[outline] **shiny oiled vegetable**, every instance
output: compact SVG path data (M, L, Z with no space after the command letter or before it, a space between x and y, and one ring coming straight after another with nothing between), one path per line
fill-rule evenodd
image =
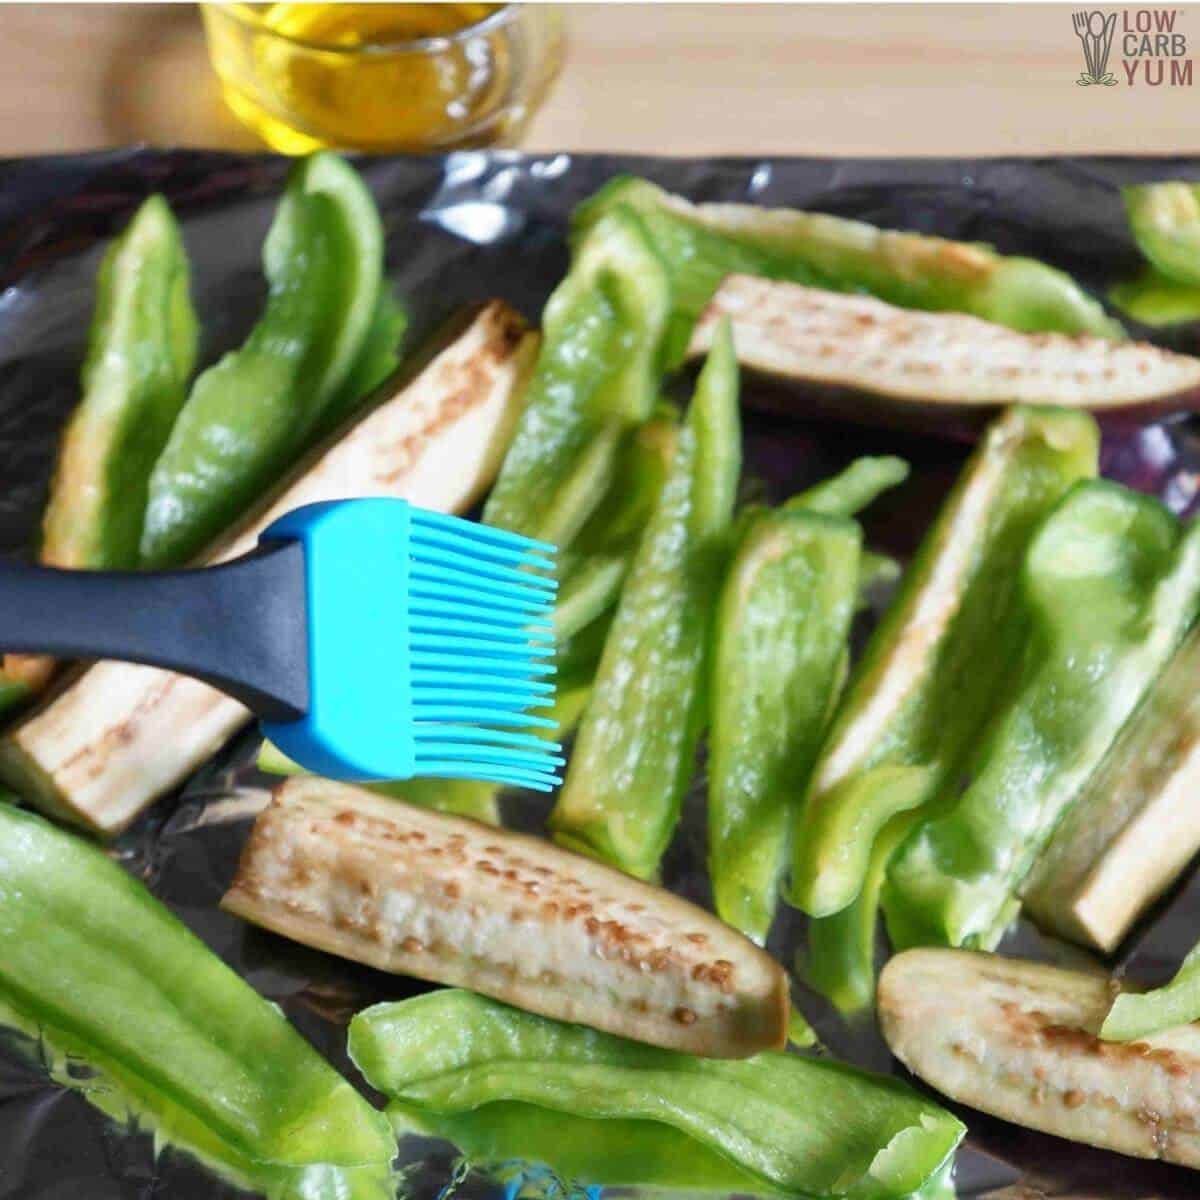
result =
M1111 304L1132 319L1145 325L1158 328L1200 319L1200 285L1181 283L1169 278L1152 267L1147 267L1134 278L1114 285L1109 289L1108 298Z
M381 224L371 195L353 168L335 155L319 154L299 165L293 173L264 246L263 261L269 288L266 310L242 347L226 356L197 379L152 474L140 555L146 567L176 564L199 552L255 499L318 433L330 404L344 410L344 386L351 377L379 312L383 248ZM370 349L373 363L380 353L376 344Z
M163 1139L177 1143L246 1185L280 1200L341 1196L349 1200L386 1200L394 1141L386 1121L289 1024L283 1015L226 966L135 880L97 848L29 814L0 803L0 1003L7 1019L43 1042L53 1060L68 1063L58 1077L114 1116L133 1114L152 1125ZM79 1074L80 1062L100 1078Z
M1177 880L1200 848L1200 714L1200 625L1194 625L1159 676L1076 801L1056 829L1021 890L1026 909L1040 927L1111 955L1140 916Z
M803 967L807 980L845 1012L869 1006L874 994L874 934L882 886L891 855L926 814L944 784L955 777L995 703L1022 639L1022 621L1017 613L1016 576L1030 534L1074 479L1094 473L1099 437L1091 417L1065 411L1014 408L991 424L923 541L849 685L818 758L793 835L792 899L810 913L808 957Z
M763 511L752 520L730 567L718 602L711 682L708 780L709 871L718 915L759 942L764 941L773 919L784 865L791 812L805 784L836 693L857 596L861 531L854 520L797 511Z
M1200 1167L1200 1136L1197 1132L1197 1088L1200 1083L1200 1027L1186 1025L1130 1046L1106 1043L1096 1036L1113 997L1109 977L983 953L944 949L917 949L894 956L880 975L878 1006L881 1029L891 1051L919 1078L953 1100L1024 1126L1124 1154Z
M1001 255L988 245L952 241L920 234L879 229L871 224L820 213L737 204L693 204L642 179L626 176L613 180L575 212L574 236L582 236L614 206L636 208L671 273L673 303L671 349L675 359L683 355L693 324L722 280L730 274L758 275L838 291L864 291L902 307L965 312L1018 330L1092 334L1122 338L1122 327L1068 275L1034 259Z
M901 1084L826 1060L772 1052L739 1062L717 1061L656 1049L518 1011L468 993L450 991L370 1008L351 1021L349 1050L367 1080L393 1101L392 1112L417 1113L426 1125L519 1104L571 1115L571 1137L582 1136L580 1121L621 1122L628 1135L626 1159L616 1164L621 1174L653 1162L655 1153L680 1143L662 1132L669 1128L695 1146L697 1171L716 1154L762 1189L819 1197L905 1197L923 1187L947 1163L965 1130L956 1118ZM731 1171L728 1165L712 1184L725 1187ZM604 1166L588 1155L588 1165ZM669 1167L685 1172L678 1160Z
M906 844L889 872L887 908L889 930L897 944L989 945L999 931L1034 860L1200 611L1200 524L1184 530L1160 503L1102 480L1077 483L1037 532L1020 571L1022 601L1029 620L1029 635L1015 667L1013 686L982 737L968 767L969 787Z
M99 268L87 355L81 375L82 395L63 434L44 519L39 559L48 565L73 569L129 569L137 567L151 472L182 406L196 354L197 326L189 292L189 266L179 229L164 198L154 195L143 203L127 228L110 246ZM47 682L54 668L54 660L40 656L8 655L4 664L9 679L37 688Z
M64 432L45 517L40 560L50 565L71 568L131 569L137 566L151 470L169 435L183 401L196 354L197 325L189 293L189 266L179 229L164 198L155 195L144 202L126 230L111 244L100 267L87 355L82 372L83 395Z
M653 875L674 829L706 715L704 693L713 607L727 555L727 542L740 465L737 369L731 338L720 335L702 372L664 485L625 582L570 761L566 780L549 823L562 844L596 855L641 878Z
M1022 624L1017 613L1017 572L1032 531L1074 480L1095 472L1098 438L1092 418L1067 411L1015 408L992 424L960 475L853 676L817 762L795 835L791 899L814 917L843 910L859 893L873 841L889 820L931 798L969 752L1022 642ZM924 794L904 781L922 780Z
M296 776L277 787L272 804L258 816L222 908L290 938L384 970L463 987L559 1019L577 1022L659 1046L722 1058L737 1058L784 1046L788 1019L788 980L778 962L702 908L540 838L496 829L324 779Z
M1139 1040L1197 1021L1200 1017L1200 945L1188 953L1176 974L1168 984L1145 993L1124 992L1117 996L1101 1027L1100 1037L1107 1041L1126 1042Z
M687 350L690 358L704 355L717 322L732 320L742 368L785 385L760 393L760 403L805 415L818 414L873 424L916 425L944 435L949 430L973 430L1007 404L1054 405L1109 414L1142 416L1195 407L1200 396L1200 359L1144 343L1056 333L1018 331L965 313L915 311L860 294L849 295L750 276L726 278L699 320Z
M606 494L580 530L573 549L560 556L561 582L555 610L555 635L561 644L614 609L643 529L655 509L677 444L680 423L674 413L664 411L632 431L618 454L613 477Z
M1178 284L1200 287L1200 184L1176 181L1124 186L1121 191L1133 234L1139 248L1152 265L1164 276Z
M567 275L549 299L543 314L543 346L527 393L526 406L499 477L484 509L484 520L526 535L552 540L563 551L603 497L613 477L624 430L649 418L658 398L660 346L670 304L666 274L635 213L617 209L596 225L578 248Z
M901 458L881 457L856 459L846 469L789 500L777 511L748 511L741 519L741 537L718 603L710 693L709 782L709 870L717 910L721 917L761 943L773 920L786 857L793 810L801 798L819 745L844 680L850 621L872 579L864 577L860 528L848 518L907 477L909 467Z

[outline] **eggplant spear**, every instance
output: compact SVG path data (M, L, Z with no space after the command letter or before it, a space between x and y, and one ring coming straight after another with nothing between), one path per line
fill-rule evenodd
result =
M868 296L843 294L744 275L727 277L701 316L688 349L689 359L706 355L721 319L730 318L741 365L802 389L817 409L848 419L944 424L947 415L988 417L994 409L1012 404L1052 405L1112 413L1131 410L1143 417L1147 410L1171 411L1194 408L1200 400L1200 360L1144 344L1054 333L1024 333L965 314L906 310Z
M1098 1035L1114 993L1108 978L989 954L943 949L919 949L903 953L890 960L878 983L878 1011L883 1034L893 1053L916 1075L950 1098L1024 1126L1129 1155L1200 1167L1200 1025L1187 1025L1129 1044L1103 1042Z
M257 820L232 886L221 903L225 910L298 941L385 970L470 989L536 1013L656 1045L710 1057L741 1058L786 1044L789 988L784 970L766 953L701 908L605 865L536 838L497 829L323 779L295 776L276 789L274 802Z

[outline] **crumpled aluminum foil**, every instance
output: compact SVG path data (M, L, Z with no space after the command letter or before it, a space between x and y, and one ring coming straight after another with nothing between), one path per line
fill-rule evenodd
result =
M1137 268L1116 188L1120 182L1200 175L1200 161L1181 159L823 160L678 159L472 152L365 161L362 166L385 215L389 276L412 315L411 346L462 305L500 295L536 319L547 294L566 268L565 224L572 206L617 172L638 173L697 200L737 200L815 208L887 225L994 243L1002 250L1043 257L1096 288ZM289 162L278 157L134 148L87 155L0 161L0 552L26 553L36 534L59 429L76 398L96 267L105 243L149 191L164 191L183 222L204 331L204 362L239 342L255 319L264 295L258 254ZM258 739L250 732L144 817L113 851L256 989L281 1005L306 1036L351 1078L343 1026L364 1005L421 991L424 985L350 964L243 924L216 908L267 781L250 767ZM158 1154L149 1135L115 1125L78 1095L51 1084L38 1066L36 1044L0 1036L0 1200L229 1200L242 1194L170 1148ZM848 426L815 425L748 410L745 459L756 490L781 499L863 453L899 453L914 461L914 478L878 504L866 522L869 544L903 556L914 547L966 451L955 442ZM1200 1176L1070 1144L966 1111L971 1133L956 1174L961 1197L1121 1200L1197 1196ZM1200 439L1190 419L1112 434L1104 448L1105 472L1187 511L1196 500ZM404 1145L404 1196L564 1195L568 1188L542 1171L513 1168L500 1181L467 1170L445 1144L412 1140ZM1155 983L1169 976L1200 930L1200 888L1185 882L1131 940L1119 964ZM796 996L831 1052L862 1065L899 1072L871 1023L848 1027L799 984ZM673 889L705 903L703 789L698 778L663 873ZM1080 957L1020 924L1001 949L1057 961ZM787 911L774 930L771 947L788 964L804 941L803 920ZM504 801L509 824L536 829L547 811L545 799L515 794ZM1186 326L1170 334L1176 348L1197 349L1200 329Z

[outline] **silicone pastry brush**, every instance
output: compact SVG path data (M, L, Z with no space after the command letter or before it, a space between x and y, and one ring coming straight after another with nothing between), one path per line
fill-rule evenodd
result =
M0 564L0 641L6 650L133 661L198 677L243 702L261 718L264 734L299 765L329 778L360 781L431 776L477 779L547 791L559 782L560 747L533 730L553 728L551 720L530 710L553 704L554 546L469 521L420 509L402 500L377 498L319 503L292 510L263 531L256 551L215 567L159 573L68 571L8 562Z

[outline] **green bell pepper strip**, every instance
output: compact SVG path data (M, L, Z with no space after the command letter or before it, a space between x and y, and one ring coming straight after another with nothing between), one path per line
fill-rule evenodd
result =
M326 406L318 425L317 438L332 431L356 414L365 400L395 372L400 362L400 351L408 325L408 315L386 288L382 288L361 349L342 385Z
M125 231L110 244L99 269L88 349L82 372L82 396L63 434L44 519L39 559L48 565L71 569L129 569L137 566L151 472L183 404L196 355L197 323L189 292L189 265L178 226L165 200L157 194L144 201ZM52 658L33 655L7 655L0 687L0 712L20 702L47 684L56 666Z
M637 209L671 276L673 303L667 361L672 364L682 360L693 326L722 280L731 273L758 275L839 291L864 291L901 307L939 311L961 311L1023 331L1054 331L1122 338L1125 331L1068 275L1034 259L1001 255L989 246L881 229L862 222L819 213L736 204L692 204L642 179L627 176L612 180L573 214L573 236L580 239L615 206Z
M577 248L569 272L550 298L544 311L542 348L528 388L526 406L484 512L484 520L525 535L548 539L564 550L606 492L624 430L649 418L657 401L661 343L670 304L667 276L635 213L617 209L598 222ZM594 477L599 485L585 488L579 481ZM576 488L562 495L573 479Z
M40 559L49 565L74 569L130 569L137 566L151 472L181 409L195 361L198 331L189 293L189 266L180 231L165 200L156 194L145 201L123 233L108 247L97 277L95 307L82 374L82 398L64 432L45 516Z
M969 460L926 537L851 680L818 758L793 838L792 902L815 917L827 917L847 907L859 894L874 842L889 821L932 798L972 749L1023 641L1023 625L1018 613L1017 576L1027 543L1036 527L1074 480L1095 473L1098 431L1090 416L1065 410L1013 408L994 421ZM924 799L897 781L924 778L929 790ZM896 775L895 768L929 768L919 776Z
M1166 1030L1189 1024L1200 1018L1200 944L1188 953L1176 974L1168 984L1145 993L1124 992L1117 996L1101 1027L1099 1036L1105 1041L1128 1042L1147 1038Z
M704 694L710 627L716 591L725 562L740 459L737 364L727 323L719 332L701 375L656 507L639 544L604 646L589 704L583 716L564 785L550 819L550 828L561 843L606 860L636 876L652 877L674 829L706 716Z
M328 406L337 400L360 358L378 311L382 266L382 228L372 198L354 169L334 155L320 154L301 163L293 172L264 246L263 261L269 288L266 310L244 344L198 377L152 473L141 547L142 565L159 568L190 559L231 522L319 431Z
M718 601L710 696L708 795L709 870L717 915L761 944L773 920L786 857L792 810L807 781L835 694L857 600L861 530L854 520L786 509L760 513L747 530L727 575Z
M447 990L367 1009L350 1022L349 1055L372 1086L409 1111L416 1109L426 1118L486 1111L491 1105L520 1103L599 1122L620 1121L638 1139L641 1124L669 1127L757 1180L769 1190L809 1196L903 1197L923 1187L949 1160L965 1131L957 1119L900 1083L832 1062L785 1053L766 1053L745 1061L706 1059L645 1046L579 1026L554 1022L463 991Z
M467 1163L487 1171L501 1183L521 1184L532 1165L550 1169L569 1195L571 1186L637 1187L639 1191L679 1191L753 1195L775 1193L758 1178L671 1126L633 1119L594 1119L520 1102L495 1102L467 1112L431 1112L394 1101L386 1110L397 1135L435 1136L454 1144Z
M1108 291L1109 302L1130 318L1145 325L1157 328L1200 320L1200 286L1176 282L1150 266L1134 278L1114 285Z
M678 440L679 424L675 414L665 411L632 431L617 456L614 474L606 494L579 531L574 547L560 557L560 585L554 619L556 639L562 644L615 607L639 538L657 503Z
M893 456L855 458L844 470L816 484L786 501L783 506L784 511L798 510L835 516L850 517L872 504L880 495L904 482L908 478L910 467L904 459Z
M1122 187L1121 192L1134 238L1143 255L1166 278L1180 284L1200 288L1200 184L1171 181Z
M65 1066L56 1076L112 1115L133 1113L151 1122L160 1134L251 1187L283 1200L329 1197L386 1200L395 1144L386 1120L322 1059L280 1013L214 955L140 884L96 847L8 804L0 804L0 997L7 1018L51 1050L51 1060ZM70 1063L83 1062L100 1077L81 1079Z
M1076 484L1031 541L1019 578L1030 629L1013 690L988 726L967 773L972 782L948 811L925 826L904 846L890 868L884 905L895 944L984 945L996 936L1023 880L1058 823L1200 611L1200 524L1181 532L1178 522L1156 501L1102 480Z
M852 903L838 912L809 922L806 951L798 958L798 973L807 984L826 998L846 1018L870 1009L875 999L875 953L880 897L892 856L910 832L912 825L897 817L884 826L870 848L861 890ZM915 797L923 798L929 794L929 767L884 767L879 773L894 772L894 787L900 792L907 787Z

